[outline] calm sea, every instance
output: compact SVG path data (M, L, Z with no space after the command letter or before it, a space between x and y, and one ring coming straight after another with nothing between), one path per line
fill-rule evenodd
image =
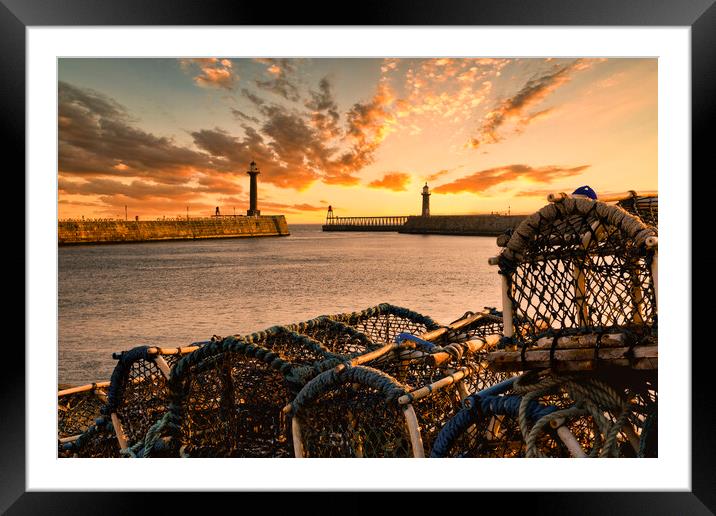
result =
M309 319L319 315L359 310L385 302L409 308L447 325L467 311L500 304L499 275L486 261L498 252L494 237L471 237L385 233L322 233L320 225L290 225L291 236L250 239L230 239L68 247L59 248L59 383L76 384L109 379L115 363L110 354L141 345L182 346L217 335L246 334L269 327Z

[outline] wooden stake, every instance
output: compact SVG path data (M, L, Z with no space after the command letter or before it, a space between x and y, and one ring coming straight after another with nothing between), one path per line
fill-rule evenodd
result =
M89 391L93 390L95 388L102 388L109 387L110 383L109 381L104 381L100 382L97 382L93 384L88 384L70 388L58 391L58 397L66 396L71 394Z
M305 458L300 425L297 417L295 415L292 419L292 436L294 448L294 453L296 458Z
M421 435L416 415L412 404L403 405L403 412L405 417L406 423L410 437L413 453L413 457L420 458L424 458L425 454Z
M564 425L564 419L550 420L550 425L557 430L557 433L560 439L565 445L572 456L576 458L586 458L586 454L577 440L570 430Z
M508 294L510 286L509 280L506 275L501 275L502 296L503 314L503 333L505 337L513 337L513 306Z
M170 368L165 360L161 355L157 355L154 359L155 363L160 370L167 381L170 376Z
M111 418L115 433L119 443L120 450L128 448L128 442L127 438L117 414L113 412L111 415Z
M358 356L351 360L351 365L361 365L376 359L392 351L404 348L411 345L409 340L401 344L388 344L371 352ZM342 364L341 364L335 368L338 371L343 369L338 369Z
M424 386L415 390L410 393L399 397L398 402L402 405L404 405L425 397L432 393L452 384L464 378L470 371L470 367L462 367L457 371L427 386Z
M586 302L586 280L585 275L581 267L576 263L573 268L573 273L575 288L575 299L577 314L577 319L580 326L587 326L588 320L588 308Z
M82 434L77 434L77 435L61 438L59 439L59 443L62 444L68 443L69 442L73 442L77 440Z
M658 191L643 191L637 192L632 190L625 192L611 194L601 195L598 200L602 202L615 202L630 199L634 197L658 197ZM569 194L562 192L549 194L547 198L548 202L557 202L563 199L570 198L574 198L573 194Z
M652 279L657 306L657 312L658 310L658 251L655 251L653 257L651 268L652 275Z
M423 340L434 342L449 333L451 336L462 329L471 325L483 319L488 318L496 319L498 317L493 315L487 310L482 311L459 320L451 324L447 327L442 327L425 333L419 336Z
M640 447L640 438L636 434L631 424L627 421L624 426L623 429L634 451L638 454Z
M489 335L483 340L476 339L459 344L463 346L467 354L474 354L486 349L494 348L497 343L500 340L501 336L497 335ZM432 365L439 366L448 361L453 356L443 350L429 355L428 359Z
M189 347L169 348L153 347L147 350L147 353L150 355L155 354L168 355L187 354L192 352L199 348L199 346L187 346Z

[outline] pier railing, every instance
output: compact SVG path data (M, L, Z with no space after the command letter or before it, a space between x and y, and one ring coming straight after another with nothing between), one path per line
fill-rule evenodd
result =
M323 231L397 231L408 221L408 216L381 216L377 217L334 217L328 218L323 226Z

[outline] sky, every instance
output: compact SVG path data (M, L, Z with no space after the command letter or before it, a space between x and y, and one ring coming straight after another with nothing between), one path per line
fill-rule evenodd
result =
M531 213L546 204L546 194L589 185L599 194L636 190L657 190L657 60L617 58L344 58L210 58L58 59L58 213L60 218L125 218L151 220L159 217L210 216L218 205L222 214L245 214L248 207L249 163L254 160L259 168L258 207L263 214L285 214L289 223L321 223L330 204L336 216L420 215L422 189L426 181L431 191L430 214Z

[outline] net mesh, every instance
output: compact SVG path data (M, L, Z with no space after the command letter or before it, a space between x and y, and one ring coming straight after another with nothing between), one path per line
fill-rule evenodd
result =
M167 380L155 362L147 357L133 361L122 376L121 396L117 401L115 411L125 433L129 447L143 439L147 431L164 413L167 409L169 396L168 395Z
M384 457L399 458L414 456L403 410L397 403L397 397L406 392L406 388L384 373L365 366L357 366L338 373L329 370L308 383L292 403L293 413L300 425L301 439L304 457Z
M58 395L58 437L60 439L81 434L101 415L100 409L106 401L106 388L96 387L93 385L91 389L80 392Z
M184 386L185 393L181 398L183 411L178 445L185 448L181 452L188 456L279 457L290 456L292 452L285 419L280 411L291 396L292 391L282 374L260 359L232 352L225 352L218 355L206 358L191 368Z
M658 227L658 196L635 196L618 202L617 205L641 219L646 224L651 226Z
M569 388L560 385L531 399L526 408L526 429L521 428L521 413L523 398L511 390L501 395L474 396L468 399L469 407L462 410L443 427L432 456L439 457L514 457L537 456L553 458L575 456L554 426L545 423L550 418L558 420L560 426L567 429L585 456L612 456L625 457L650 456L639 449L647 437L655 442L656 432L650 436L644 431L646 419L644 414L648 409L633 401L643 394L634 395L634 399L618 408L619 389L625 384L647 386L649 400L655 391L636 378L620 378L611 371L607 378L612 381L614 398L604 397L604 393L587 390L576 393ZM592 374L577 381L582 385L588 385ZM616 435L610 445L610 433Z
M320 338L322 342L286 327L276 327L244 337L237 336L229 337L185 358L177 365L171 383L172 403L171 412L177 426L168 432L174 451L185 456L281 457L293 455L287 418L283 415L282 410L304 383L321 371L336 365L346 357L328 349L350 353L354 346L369 344L349 328L341 327L329 321L318 321L304 326L303 330Z
M354 327L366 335L375 343L380 345L393 343L400 333L410 333L414 335L419 335L431 330L437 329L441 326L429 317L412 311L408 309L387 304L381 304L359 312L345 313L328 316L332 319Z
M58 444L58 457L63 458L95 458L99 457L112 458L120 457L120 447L114 430L108 418L100 417L81 434L75 439L69 442Z
M349 358L363 354L377 348L377 344L366 335L355 328L341 322L324 317L320 317L312 320L287 326L288 329L310 337L323 345L327 351Z

